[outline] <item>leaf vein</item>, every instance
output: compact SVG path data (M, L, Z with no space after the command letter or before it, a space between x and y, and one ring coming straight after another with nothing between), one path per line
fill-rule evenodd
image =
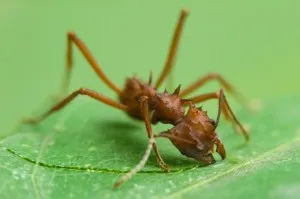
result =
M127 170L122 170L105 168L101 168L88 166L89 167L77 166L70 166L62 165L50 164L43 162L35 160L33 160L20 154L19 154L13 150L8 148L3 148L3 150L5 150L13 155L26 161L30 163L36 164L38 166L44 167L52 169L61 169L79 171L97 172L102 173L126 173L130 171L129 169ZM187 167L179 169L174 169L168 172L171 173L177 173L186 171L191 170L200 167L202 165L196 166ZM144 174L150 173L148 174L157 173L165 173L164 171L160 170L145 170L143 171L138 172L141 173L146 173Z

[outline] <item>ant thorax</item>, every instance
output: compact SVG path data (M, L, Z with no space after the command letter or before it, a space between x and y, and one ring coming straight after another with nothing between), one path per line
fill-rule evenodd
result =
M120 102L128 107L127 113L132 117L143 121L143 116L141 115L141 111L139 101L142 96L147 96L149 100L149 110L153 113L151 119L151 123L155 124L159 122L171 124L175 125L181 121L184 115L185 110L184 109L183 102L178 95L180 90L180 86L171 94L166 91L162 93L158 93L151 85L151 82L145 83L136 77L132 77L126 79L125 85L123 90L119 97Z
M151 105L154 109L153 114L151 120L152 124L156 124L158 122L175 125L177 124L183 119L185 111L183 104L184 102L180 98L178 95L179 93L179 87L173 92L175 93L171 94L165 91L166 92L160 93L156 93L156 95L152 97L151 101Z

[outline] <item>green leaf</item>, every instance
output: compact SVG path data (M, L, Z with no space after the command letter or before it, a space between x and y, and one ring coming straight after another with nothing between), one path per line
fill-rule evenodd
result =
M242 137L233 133L230 125L223 123L219 129L219 133L227 149L228 157L225 161L220 160L214 165L203 167L199 166L196 162L183 156L172 146L168 140L158 140L158 145L164 159L172 168L172 173L163 173L157 165L153 154L144 169L117 190L112 190L112 184L139 161L147 144L146 134L143 124L131 120L123 113L116 114L117 111L91 100L84 98L79 98L59 113L55 114L37 126L23 125L19 131L1 141L0 158L2 162L0 176L2 184L0 188L1 198L62 198L162 198L184 198L188 197L195 198L201 197L210 198L252 198L297 198L300 193L300 177L299 173L300 159L300 136L298 123L300 116L299 98L287 99L279 99L275 102L265 104L262 111L256 114L251 114L244 112L238 114L240 120L250 126L251 140L249 144L245 145ZM164 130L169 126L159 125L154 127L156 132Z
M164 159L172 168L171 173L163 173L157 165L155 158L153 154L143 170L126 183L116 190L112 190L112 184L139 161L147 145L146 132L143 124L130 119L124 114L104 105L89 99L81 97L73 102L62 111L53 115L42 123L36 126L24 125L14 134L1 140L0 158L1 162L0 179L2 183L0 187L0 198L126 198L200 198L257 198L298 198L300 194L300 177L299 173L300 159L300 136L299 127L300 109L299 98L282 98L272 102L264 101L263 109L259 113L253 114L243 111L237 114L241 121L250 127L251 140L249 144L244 144L243 137L234 133L230 125L222 120L221 125L218 130L227 150L228 158L223 161L219 159L216 164L203 167L196 162L181 155L171 144L168 140L158 139L158 145ZM170 127L165 125L160 125L153 127L156 133Z

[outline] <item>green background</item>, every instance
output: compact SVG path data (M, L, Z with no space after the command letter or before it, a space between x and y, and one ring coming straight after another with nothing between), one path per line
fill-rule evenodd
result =
M180 8L185 7L191 11L186 24L174 73L174 82L186 85L192 80L208 72L220 72L248 97L270 97L299 92L300 46L300 2L296 0L264 0L240 1L236 0L216 1L197 0L191 1L118 1L114 0L108 1L91 0L87 1L65 1L1 0L0 16L1 34L0 40L1 46L0 60L1 102L0 106L1 116L5 118L5 123L0 127L7 132L17 119L29 113L34 108L47 96L55 92L60 86L65 61L66 35L67 30L74 30L88 46L105 71L117 84L122 85L125 77L136 73L145 79L151 69L155 76L162 67ZM73 89L83 86L98 90L110 96L115 95L101 83L80 55L76 53L74 78L71 84ZM211 87L215 90L219 87Z
M175 69L173 74L175 84L181 83L183 87L193 80L209 72L219 72L249 99L254 98L260 98L271 101L279 96L299 94L300 38L300 2L296 0L276 1L267 0L237 1L239 0L215 1L198 0L190 1L132 1L99 1L95 0L87 1L66 1L0 0L0 77L1 101L0 105L1 129L0 136L6 136L21 118L30 114L50 95L55 93L61 84L65 64L66 32L72 29L85 42L101 65L108 76L121 86L126 76L131 76L134 72L143 78L147 78L151 69L155 78L163 65L180 8L184 7L189 9L190 13L185 26ZM71 88L76 89L82 86L94 89L111 97L115 97L114 93L100 82L76 49L75 56L75 68L72 79ZM98 111L90 114L96 117L99 113L99 118L104 124L106 120L120 120L128 123L132 122L119 112L100 104L93 104L89 112ZM215 91L220 87L213 82L198 92ZM279 102L268 110L275 111L278 106L284 106L288 102L276 100ZM208 103L208 108L212 110L211 114L214 118L215 103ZM119 129L105 128L106 133L117 132ZM230 101L238 111L239 107L234 100ZM137 159L138 155L131 163L130 168ZM107 182L108 188L113 180ZM85 139L83 133L79 139ZM88 112L83 115L90 117ZM167 129L162 125L160 129ZM144 145L139 146L143 149Z

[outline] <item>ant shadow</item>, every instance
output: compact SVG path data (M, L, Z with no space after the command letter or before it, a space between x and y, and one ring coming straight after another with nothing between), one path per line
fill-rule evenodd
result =
M102 131L106 131L105 138L107 140L111 140L117 143L114 150L122 156L124 153L124 157L129 154L134 154L141 153L141 159L143 155L148 143L141 137L143 136L147 137L147 133L143 123L138 123L138 121L129 122L127 121L114 120L102 121L97 120L93 122L95 126ZM173 166L177 168L183 168L195 166L200 166L198 167L206 166L192 159L185 156L181 155L179 151L178 152L178 155L168 153L164 153L160 150L161 155L164 160L171 168L171 171ZM148 165L154 166L160 168L156 160L155 154L152 152L147 162ZM103 142L103 139L99 138L99 142ZM162 146L160 147L158 143L158 149L162 148ZM140 136L137 136L137 132L139 132ZM136 160L137 163L140 159ZM177 150L174 146L174 150Z

